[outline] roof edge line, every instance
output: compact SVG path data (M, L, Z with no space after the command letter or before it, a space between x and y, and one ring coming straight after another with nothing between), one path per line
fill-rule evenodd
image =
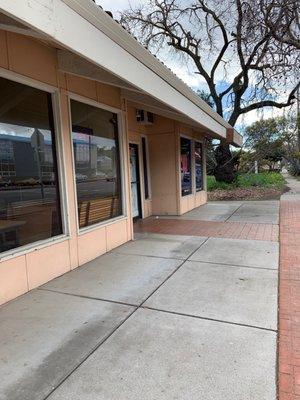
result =
M236 134L240 135L223 117L218 114L187 85L149 51L144 47L129 33L117 22L110 16L98 5L93 0L61 0L67 5L77 12L81 11L80 15L102 32L126 51L130 53L134 57L176 90L182 95L192 102L210 117L227 129L234 129ZM124 42L124 34L129 42ZM98 26L100 22L102 26ZM144 59L148 57L148 61Z

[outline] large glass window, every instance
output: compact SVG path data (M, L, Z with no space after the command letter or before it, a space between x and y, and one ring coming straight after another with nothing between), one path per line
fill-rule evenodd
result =
M188 195L192 193L192 189L191 168L191 140L187 139L188 138L181 137L180 141L181 145L181 186L182 196L184 196Z
M55 136L51 95L43 91L2 78L0 78L0 210L0 253L17 247L62 234L62 224L56 154Z
M117 114L86 104L71 99L72 133L76 180L79 223L80 228L86 227L122 215L121 187L120 160L118 137L118 123Z
M203 152L202 143L196 141L195 144L195 179L196 191L200 191L203 190Z

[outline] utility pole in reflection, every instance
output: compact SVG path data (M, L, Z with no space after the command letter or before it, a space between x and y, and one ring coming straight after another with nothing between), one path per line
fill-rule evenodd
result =
M31 137L31 145L35 152L36 159L38 172L40 186L42 199L44 199L44 189L42 176L41 159L44 153L44 137L42 133L37 129L35 129Z

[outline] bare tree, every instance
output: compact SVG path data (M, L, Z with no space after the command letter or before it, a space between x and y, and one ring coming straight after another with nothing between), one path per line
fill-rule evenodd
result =
M264 2L292 2L296 7L298 0L180 0L149 0L144 4L128 10L122 13L121 23L147 47L153 51L168 49L180 55L184 61L195 68L195 72L203 77L216 111L234 127L241 116L253 110L257 110L267 107L283 108L291 105L295 98L295 94L299 86L299 53L293 43L283 39L286 35L285 31L276 31L277 37L273 33L270 21L277 22L270 16L279 15L280 10L275 13L274 9L266 9ZM215 173L217 180L233 181L234 176L230 161L230 153L228 144L223 143L216 149L219 161ZM285 13L285 25L289 24L287 18L294 19L294 14Z
M298 1L290 0L263 0L261 3L261 12L265 25L269 28L272 35L278 42L293 46L298 49L300 49L300 5Z

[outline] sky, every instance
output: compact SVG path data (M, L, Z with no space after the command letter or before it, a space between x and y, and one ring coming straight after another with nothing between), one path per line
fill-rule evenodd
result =
M102 6L105 10L109 10L113 12L113 13L117 13L121 10L128 8L129 3L133 6L137 4L143 3L143 0L96 0L96 3Z
M163 52L158 55L159 58L181 79L194 90L198 89L207 91L206 85L203 78L198 74L195 74L195 68L192 66L185 63L181 62L168 53ZM269 108L262 111L252 111L244 115L239 119L237 127L238 130L242 130L246 126L251 124L261 118L270 118L282 115L283 111L275 108L271 109ZM130 4L133 6L143 3L147 3L147 0L96 0L96 3L102 6L104 10L108 10L112 12L117 20L118 19L121 11L128 8ZM232 67L228 77L230 80L230 73L233 77L236 72ZM223 79L223 76L219 76L220 83Z
M203 83L203 78L192 71L191 68L185 65L181 65L177 62L172 60L172 57L164 56L160 53L160 57L176 75L192 88L204 88ZM129 7L129 3L133 6L143 3L147 3L147 0L96 0L96 4L97 3L102 6L104 10L108 10L112 12L116 19L118 19L120 11L121 11Z

